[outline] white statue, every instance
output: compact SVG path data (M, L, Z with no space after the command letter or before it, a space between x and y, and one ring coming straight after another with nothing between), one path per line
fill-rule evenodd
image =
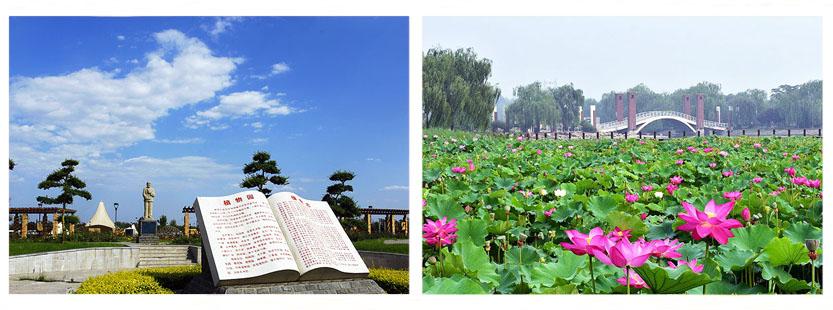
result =
M153 201L156 195L155 190L148 181L146 186L143 190L144 206L144 219L149 220L147 219L152 219L152 215Z

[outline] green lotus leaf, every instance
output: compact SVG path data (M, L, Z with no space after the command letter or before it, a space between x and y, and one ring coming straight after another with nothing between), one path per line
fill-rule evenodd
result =
M747 227L738 228L732 230L735 237L729 239L728 245L741 250L746 250L756 252L766 246L775 236L775 232L770 227L760 224Z
M485 239L488 233L487 230L487 223L485 220L471 218L456 222L458 230L457 233L458 237L457 242L471 242L475 245L481 247L485 245Z
M774 267L793 264L803 264L809 262L808 252L806 248L803 244L791 241L789 238L782 237L772 239L767 246L763 249L767 255L768 262Z
M458 276L450 278L423 279L423 292L427 294L485 294L490 293L479 283L472 279Z
M809 224L805 222L797 222L791 224L784 232L784 236L787 237L794 242L803 244L807 239L815 239L822 240L822 230Z
M713 267L708 269L708 264L715 264L709 260L704 262L707 266L702 273L699 274L692 271L688 267L684 265L674 269L658 266L651 262L647 263L640 267L633 269L646 283L649 287L649 291L655 294L674 294L683 293L693 288L705 285L709 283L721 280L721 276L718 270Z
M614 211L607 214L606 219L607 222L611 228L618 227L623 230L631 230L631 235L634 237L639 237L643 235L648 231L648 227L637 215L633 215L620 211Z

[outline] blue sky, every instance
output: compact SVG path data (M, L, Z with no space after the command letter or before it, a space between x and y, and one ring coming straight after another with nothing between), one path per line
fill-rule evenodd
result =
M498 84L504 97L512 97L513 88L536 81L558 84L572 83L585 92L586 97L600 99L602 94L614 90L623 91L642 82L656 92L669 92L705 81L721 83L724 93L734 93L753 88L769 90L783 84L798 84L822 77L822 17L426 17L423 21L423 50L438 46L449 48L473 47L479 56L493 60L491 81Z
M86 182L94 200L77 200L73 206L85 222L92 215L99 200L105 202L113 218L112 202L119 202L119 222L141 217L143 182L152 181L158 196L154 213L181 221L181 208L192 203L196 196L219 196L241 191L242 167L256 150L269 151L291 183L276 190L289 190L311 199L321 199L333 170L344 169L356 172L354 198L364 207L407 209L408 169L408 19L404 17L318 17L220 18L210 17L92 18L12 17L10 23L10 156L19 165L10 173L11 206L33 206L37 195L56 193L37 189L37 183L69 156L81 161L77 174Z

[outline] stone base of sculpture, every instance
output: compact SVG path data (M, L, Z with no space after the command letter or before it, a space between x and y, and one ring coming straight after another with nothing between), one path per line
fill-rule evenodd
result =
M139 222L139 232L138 243L143 243L154 244L159 242L159 239L157 235L158 222L152 219L148 219L142 218Z

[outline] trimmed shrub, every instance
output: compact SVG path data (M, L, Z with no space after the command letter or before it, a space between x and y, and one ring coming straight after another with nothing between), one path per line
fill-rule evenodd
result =
M409 290L409 274L407 270L399 270L375 268L371 268L370 271L369 278L373 280L383 289L389 294L408 294Z
M171 290L163 287L152 277L132 271L121 271L90 278L84 281L75 292L77 294L174 294Z
M144 275L152 277L163 287L174 290L184 288L190 281L194 277L198 276L201 272L201 266L196 264L195 265L168 267L161 267L137 269L135 272Z
M174 294L173 290L181 289L187 285L192 278L200 274L201 270L200 265L191 265L187 266L163 267L137 269L133 270L116 272L90 278L83 282L80 287L76 290L75 294Z

